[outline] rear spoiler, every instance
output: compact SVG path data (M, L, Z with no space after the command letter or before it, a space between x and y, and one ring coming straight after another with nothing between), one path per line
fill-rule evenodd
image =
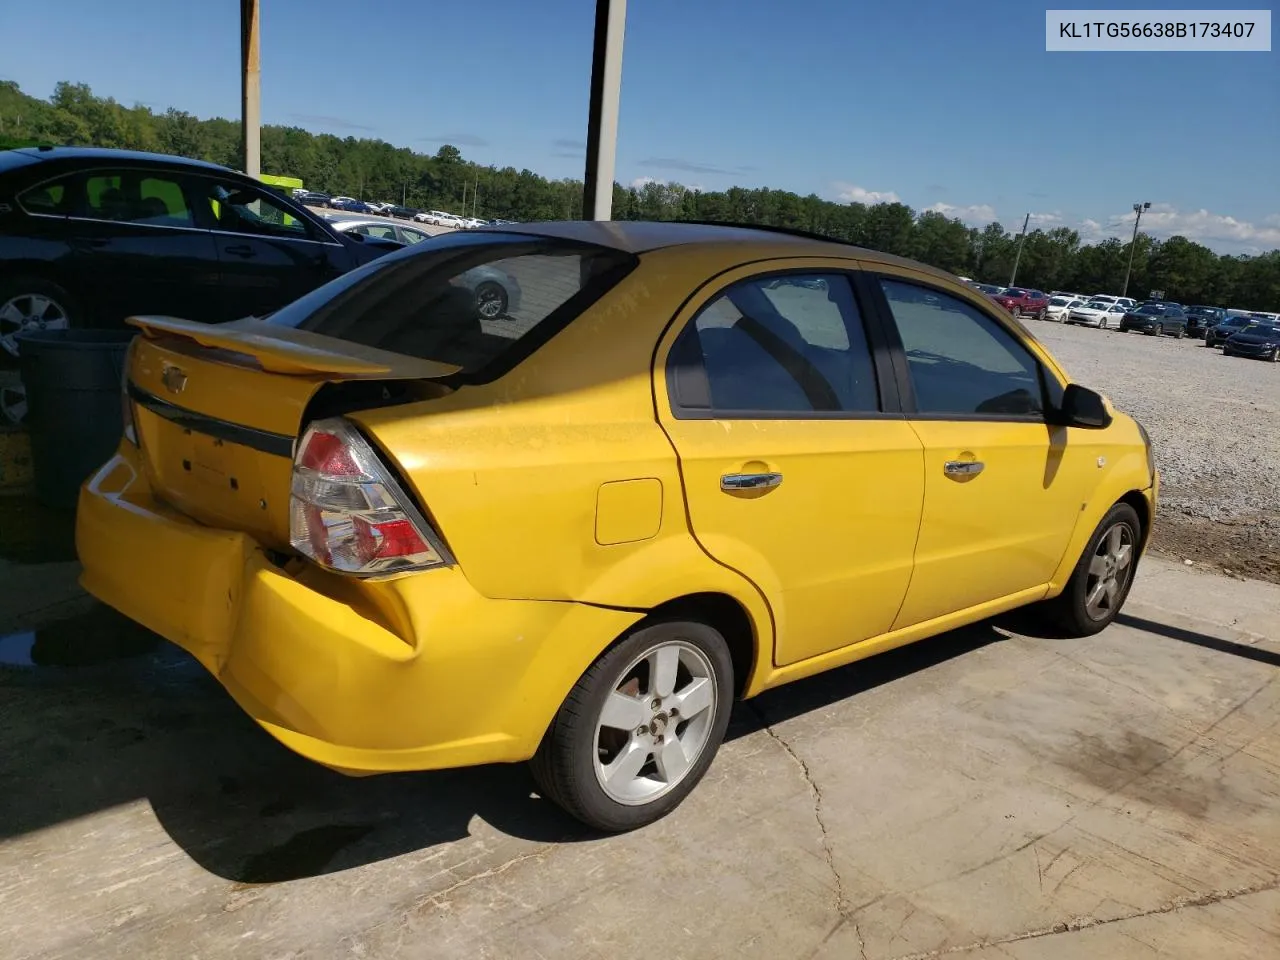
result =
M133 316L125 321L138 328L147 339L181 338L206 348L226 351L244 356L264 371L288 375L319 375L347 379L381 378L394 379L434 379L456 373L460 368L455 365L401 355L289 327L272 325L255 318L248 318L227 323L213 324L161 316Z

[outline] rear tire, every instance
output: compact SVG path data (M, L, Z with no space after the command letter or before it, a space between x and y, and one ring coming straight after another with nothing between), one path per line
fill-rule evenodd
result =
M591 828L612 832L630 831L660 819L678 806L706 773L724 736L731 710L734 688L732 659L723 635L708 625L689 621L669 620L643 624L604 652L573 687L552 722L529 766L542 795Z
M1135 509L1126 503L1118 503L1108 511L1090 539L1060 596L1034 605L1031 609L1038 618L1067 637L1080 638L1095 635L1110 625L1122 608L1132 584L1142 541L1142 525Z
M84 325L84 316L79 304L68 290L57 284L40 278L20 276L0 282L0 357L15 358L19 355L15 337L21 332L45 329L65 329Z

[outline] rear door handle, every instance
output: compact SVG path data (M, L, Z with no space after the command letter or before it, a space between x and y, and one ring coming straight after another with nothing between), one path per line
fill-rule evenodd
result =
M225 253L244 258L250 258L254 256L254 249L249 245L245 244L227 246L223 248Z
M976 475L982 472L985 466L984 462L976 461L962 461L953 460L944 462L944 473L950 476L969 476Z
M734 491L777 487L782 482L783 476L779 473L749 473L747 474L729 474L721 476L720 485L723 491Z

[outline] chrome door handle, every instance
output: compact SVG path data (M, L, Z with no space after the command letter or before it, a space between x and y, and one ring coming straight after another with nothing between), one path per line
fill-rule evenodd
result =
M970 476L979 474L983 471L985 464L979 461L960 461L952 460L944 462L944 472L949 476Z
M745 490L777 487L782 482L783 476L779 473L750 473L748 474L731 474L723 475L720 480L721 489L725 491Z

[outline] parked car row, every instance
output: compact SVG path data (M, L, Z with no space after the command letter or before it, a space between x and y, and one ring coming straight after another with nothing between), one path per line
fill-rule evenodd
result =
M961 278L962 282L984 294L1018 318L1029 316L1038 319L1105 329L1114 327L1122 332L1137 330L1148 334L1203 338L1209 346L1219 345L1242 328L1252 325L1265 333L1272 327L1280 326L1280 314L1198 305L1186 306L1168 301L1154 299L1140 303L1132 298L1103 294L1086 295L1068 291L1053 291L1047 294L1038 290L981 283L969 278Z

